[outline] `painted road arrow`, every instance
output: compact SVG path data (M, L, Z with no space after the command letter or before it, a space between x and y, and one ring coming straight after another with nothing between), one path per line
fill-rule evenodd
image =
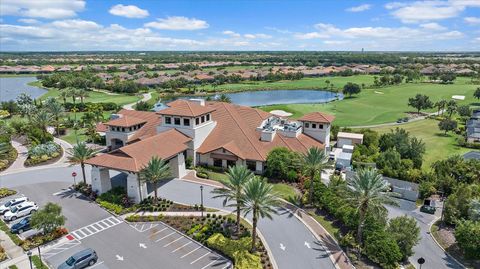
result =
M304 245L308 248L310 249L311 248L309 243L308 243L305 241Z
M139 243L139 247L142 248L146 249L148 247L143 243Z
M280 244L280 247L284 252L286 248L281 242Z
M123 256L121 256L117 254L116 257L117 260L120 261L124 261L124 260Z

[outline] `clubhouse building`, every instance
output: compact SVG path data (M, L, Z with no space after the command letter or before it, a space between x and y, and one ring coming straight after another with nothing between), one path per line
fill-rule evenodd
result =
M148 112L128 110L122 110L113 116L111 120L97 126L97 131L104 133L109 152L89 159L86 163L92 165L92 189L100 194L112 188L112 181L109 174L109 170L121 171L127 175L127 195L137 202L148 196L150 186L138 180L138 174L151 158L156 156L168 161L174 178L182 178L187 174L186 165L187 158L195 165L203 165L226 168L233 165L244 165L257 174L261 174L265 171L267 154L276 147L284 147L297 152L306 152L310 147L329 148L330 134L330 127L334 117L320 112L309 113L297 120L291 120L285 117L279 117L259 109L222 102L207 102L202 99L178 100L168 103L166 108L157 112Z

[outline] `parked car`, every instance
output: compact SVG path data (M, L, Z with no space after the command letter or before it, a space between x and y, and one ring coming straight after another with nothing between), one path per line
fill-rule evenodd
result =
M89 248L76 253L70 257L63 263L59 266L58 267L57 269L80 269L88 267L93 265L97 262L98 258L97 254L93 249Z
M12 234L20 234L31 229L30 222L30 217L26 217L19 222L13 225L12 226L10 230Z
M28 201L10 208L10 211L7 211L4 215L4 217L3 217L5 221L13 221L21 217L26 216L27 216L38 210L38 206L33 202Z
M0 206L0 214L4 214L11 209L9 208L12 207L22 203L28 201L28 198L26 197L20 197L8 201Z
M436 207L428 205L422 205L420 208L420 212L422 212L430 214L435 214L436 210Z

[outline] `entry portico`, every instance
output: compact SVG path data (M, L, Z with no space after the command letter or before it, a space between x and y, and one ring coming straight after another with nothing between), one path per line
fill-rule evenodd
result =
M147 184L139 180L139 172L147 165L151 158L156 156L168 162L171 168L172 174L172 178L180 178L186 175L185 156L188 148L187 144L192 140L183 134L174 129L172 129L140 141L105 154L99 155L87 161L86 163L92 165L91 180L92 178L92 190L100 194L112 189L112 181L109 171L114 170L127 174L127 195L137 203L147 197ZM165 142L168 136L168 143Z

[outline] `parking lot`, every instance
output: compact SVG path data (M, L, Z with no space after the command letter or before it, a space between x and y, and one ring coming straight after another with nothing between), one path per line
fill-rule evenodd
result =
M42 183L15 188L20 194L24 194L33 201L37 202L40 207L50 201L60 204L67 219L66 226L70 232L70 241L56 246L41 254L42 256L54 269L73 254L85 248L93 248L97 253L99 258L96 264L89 268L108 268L112 269L151 268L190 268L203 269L212 268L225 269L233 267L231 261L162 223L143 223L129 224L107 212L90 201L67 189L68 183Z

